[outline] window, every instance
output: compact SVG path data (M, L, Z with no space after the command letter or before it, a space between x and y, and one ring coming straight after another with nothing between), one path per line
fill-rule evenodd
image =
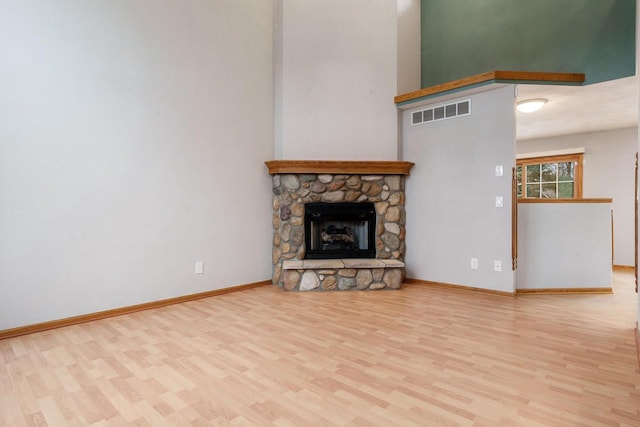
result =
M516 172L517 178L517 198L540 198L561 199L582 198L582 154L572 154L559 156L530 158L517 160Z

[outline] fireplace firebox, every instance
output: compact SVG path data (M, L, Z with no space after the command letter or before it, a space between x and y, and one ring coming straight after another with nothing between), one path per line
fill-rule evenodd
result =
M305 259L375 258L375 237L376 215L374 204L369 202L357 203L318 203L305 203L304 225L306 250Z

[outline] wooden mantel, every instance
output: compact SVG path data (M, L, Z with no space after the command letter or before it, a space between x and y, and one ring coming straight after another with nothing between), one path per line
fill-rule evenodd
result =
M269 170L269 175L282 174L364 174L387 175L408 175L414 163L405 161L353 161L305 160L272 160L264 162Z

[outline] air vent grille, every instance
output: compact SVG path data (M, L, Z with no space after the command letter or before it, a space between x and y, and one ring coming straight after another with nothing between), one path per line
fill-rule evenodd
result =
M422 110L413 112L411 116L411 124L415 125L452 118L457 117L466 116L471 114L471 99L461 101L457 101L449 104L432 107Z

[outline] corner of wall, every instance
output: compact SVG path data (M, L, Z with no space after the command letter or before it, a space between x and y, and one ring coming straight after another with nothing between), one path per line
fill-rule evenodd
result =
M283 0L273 0L273 91L274 116L273 129L273 136L272 159L283 159L283 110L282 105L283 85Z

